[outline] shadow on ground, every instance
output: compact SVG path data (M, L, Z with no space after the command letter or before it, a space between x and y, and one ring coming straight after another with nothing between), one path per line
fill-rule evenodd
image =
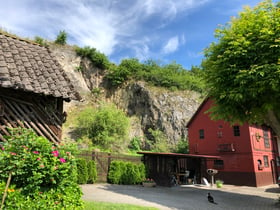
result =
M256 195L240 194L236 188L233 192L228 192L224 190L195 186L178 186L170 188L168 187L159 187L159 186L152 188L143 187L140 185L135 186L129 185L108 185L110 184L100 185L90 185L82 186L84 194L83 200L90 200L125 203L130 203L147 206L148 205L157 207L160 209L181 209L185 210L192 209L198 210L199 209L203 210L208 209L249 209L255 210L260 209L260 210L269 209L280 209L276 204L277 195L264 191L263 193L268 195ZM207 195L208 191L212 194L218 205L212 204L207 201Z

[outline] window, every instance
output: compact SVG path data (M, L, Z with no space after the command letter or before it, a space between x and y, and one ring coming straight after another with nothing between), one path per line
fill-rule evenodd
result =
M270 148L269 138L268 134L268 130L264 129L266 130L263 130L263 134L264 144L265 148Z
M217 133L217 137L220 138L222 138L223 133L221 132L223 131L218 131Z
M256 160L258 161L258 169L261 170L263 169L262 161L260 159Z
M279 166L280 166L280 157L278 157L280 156L276 157L276 165Z
M233 126L233 130L234 136L240 136L240 127L238 126Z
M269 167L268 156L263 156L264 160L264 167Z
M204 139L204 129L200 129L199 132L199 139Z
M224 161L222 160L214 160L214 165L215 167L219 167L220 168L224 166Z

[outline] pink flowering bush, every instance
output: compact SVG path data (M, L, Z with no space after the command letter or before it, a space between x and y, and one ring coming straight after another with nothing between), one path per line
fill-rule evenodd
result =
M70 152L59 146L54 145L45 138L37 136L32 130L22 129L13 129L11 136L5 138L8 140L0 145L0 184L5 182L6 184L10 173L11 175L11 185L15 191L13 193L8 191L8 195L5 201L5 206L8 210L11 206L16 209L40 209L82 209L81 190L76 181L76 161ZM0 199L2 199L3 194L3 189L0 189Z

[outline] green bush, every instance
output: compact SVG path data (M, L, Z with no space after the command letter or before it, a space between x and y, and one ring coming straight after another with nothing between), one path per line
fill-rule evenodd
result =
M125 146L126 140L128 139L129 119L122 110L120 110L114 105L107 104L101 106L95 110L92 108L88 108L80 112L78 118L78 125L84 135L86 135L91 139L94 146L99 148L103 150L112 151L121 151Z
M99 52L94 48L92 48L87 46L83 48L76 47L78 48L74 49L76 50L76 52L79 56L88 58L95 66L99 68L104 70L109 68L111 64L106 55L100 52Z
M85 159L79 158L81 159L77 159L77 183L80 184L86 184L89 178L88 171L87 163Z
M125 171L124 162L120 161L112 161L110 164L108 175L108 177L107 178L109 183L115 184L119 184L121 183L121 179L124 169Z
M95 183L95 182L97 178L97 174L96 165L95 161L91 160L87 162L88 174L88 178L87 183L91 184Z
M55 41L55 43L61 45L65 45L67 40L67 33L64 31L60 31L58 35L57 36L57 37Z
M137 164L129 162L121 161L112 161L110 165L108 176L108 182L114 184L138 184L142 182L145 179L146 175L145 168L144 164Z
M72 209L82 209L83 205L81 198L82 192L76 182L76 160L69 151L62 149L58 145L53 145L45 138L37 136L32 130L22 129L11 129L11 136L6 137L7 141L1 143L0 158L0 184L0 196L2 201L5 188L8 178L11 174L11 182L8 189L4 205L5 209L61 209L65 208Z
M189 153L189 143L187 139L182 139L178 142L177 147L175 151L176 153L180 153L187 154Z

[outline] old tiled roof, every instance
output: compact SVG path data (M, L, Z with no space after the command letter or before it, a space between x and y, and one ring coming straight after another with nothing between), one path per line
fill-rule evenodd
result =
M8 35L0 33L0 87L7 88L18 89L29 92L63 98L64 100L75 99L80 99L78 94L74 89L74 88L66 74L56 59L50 52L48 48Z

